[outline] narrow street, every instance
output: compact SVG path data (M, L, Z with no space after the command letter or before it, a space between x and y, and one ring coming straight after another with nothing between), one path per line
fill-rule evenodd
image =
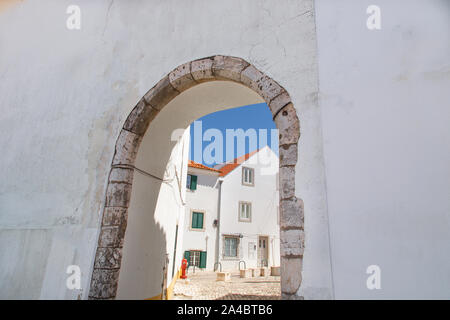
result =
M174 300L188 300L192 299L197 300L276 300L280 299L280 276L255 277L249 278L240 278L238 272L231 272L231 281L217 281L215 272L200 271L193 274L188 274L188 279L178 279L174 288Z

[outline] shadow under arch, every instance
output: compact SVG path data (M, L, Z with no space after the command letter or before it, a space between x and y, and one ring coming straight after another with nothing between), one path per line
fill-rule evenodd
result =
M121 263L124 238L128 217L127 212L130 202L135 161L140 144L147 129L160 111L172 100L183 92L201 83L218 80L237 82L255 91L268 105L272 113L274 121L279 131L279 180L281 221L280 226L281 284L282 299L298 299L297 292L300 286L304 246L304 225L303 202L295 196L295 167L298 157L297 143L300 136L300 127L298 118L288 92L275 81L241 58L217 55L216 56L199 59L180 65L162 79L145 94L128 116L118 137L108 179L101 226L91 279L88 299L112 299L116 298Z

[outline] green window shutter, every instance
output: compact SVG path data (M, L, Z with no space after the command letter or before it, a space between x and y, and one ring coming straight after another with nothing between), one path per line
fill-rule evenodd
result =
M191 178L191 182L190 189L192 190L196 190L197 184L197 177L196 175L192 175Z
M189 265L190 262L190 251L185 251L184 253L184 257L187 261Z
M198 228L197 225L197 214L198 213L194 212L192 214L192 228Z
M206 268L206 263L207 253L206 251L202 251L201 253L200 251L200 263L199 267L202 268Z
M192 215L192 228L201 229L203 228L203 216L204 216L202 212L193 212Z
M198 228L202 229L203 227L203 213L198 213Z

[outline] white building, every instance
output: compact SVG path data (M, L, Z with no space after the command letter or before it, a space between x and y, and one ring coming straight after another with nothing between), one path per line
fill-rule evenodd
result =
M236 270L243 268L262 266L279 266L280 262L279 216L278 203L279 197L277 176L278 170L278 156L267 146L258 151L255 151L235 159L231 162L217 166L213 169L191 161L189 162L185 225L183 243L185 255L192 265L210 270L220 267L224 270Z
M184 255L188 260L190 265L203 269L212 270L216 259L217 238L219 187L219 178L220 171L189 160L186 190L186 205L184 222L183 249Z

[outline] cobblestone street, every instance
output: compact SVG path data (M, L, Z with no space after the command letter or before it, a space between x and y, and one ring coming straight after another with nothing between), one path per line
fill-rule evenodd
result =
M280 277L276 276L241 278L239 276L239 272L231 272L231 281L216 281L216 272L204 272L200 271L194 274L188 274L188 279L178 279L175 285L173 299L178 300L187 300L191 299L198 300L276 300L280 299Z

